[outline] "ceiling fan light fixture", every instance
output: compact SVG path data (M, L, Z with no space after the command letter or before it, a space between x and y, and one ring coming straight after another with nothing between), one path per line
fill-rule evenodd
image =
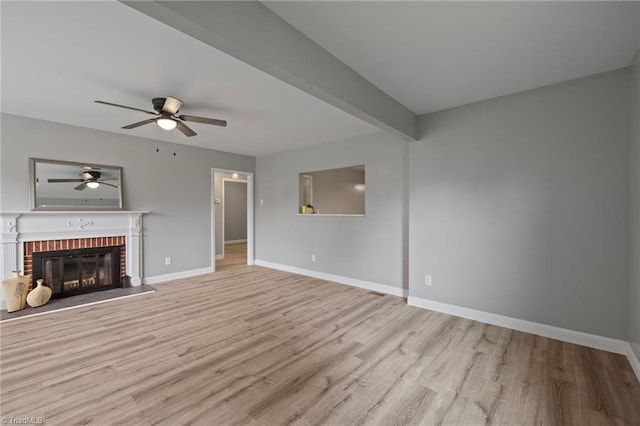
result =
M174 120L170 118L157 118L156 122L158 126L165 130L172 130L177 127L177 122Z
M92 189L95 189L99 187L100 185L100 183L96 181L91 181L86 183L86 186Z

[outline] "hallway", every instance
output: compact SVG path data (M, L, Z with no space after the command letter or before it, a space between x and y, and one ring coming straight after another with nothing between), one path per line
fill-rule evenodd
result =
M247 243L238 243L234 244L225 244L224 251L224 259L216 260L216 271L226 270L232 268L239 266L243 266L247 264Z

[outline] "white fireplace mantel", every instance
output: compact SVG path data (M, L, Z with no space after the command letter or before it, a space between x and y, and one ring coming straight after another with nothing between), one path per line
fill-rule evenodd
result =
M32 241L55 240L119 236L126 235L126 274L131 277L131 285L140 286L142 281L142 251L143 233L142 218L146 211L36 211L32 212L0 212L0 279L5 279L11 277L12 271L22 271L24 266L23 242ZM4 296L0 300L4 307Z

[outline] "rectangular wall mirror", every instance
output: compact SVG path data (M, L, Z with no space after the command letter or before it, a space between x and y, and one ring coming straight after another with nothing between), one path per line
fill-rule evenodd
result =
M299 173L299 199L298 214L365 215L365 165L355 165L355 166Z
M122 196L121 167L84 163L68 162L30 158L31 204L31 210L123 210Z

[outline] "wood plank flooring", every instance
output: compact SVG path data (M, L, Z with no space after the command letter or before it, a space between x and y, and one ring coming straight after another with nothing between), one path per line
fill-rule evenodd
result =
M256 266L245 266L156 286L157 292L132 298L0 324L1 337L1 417L42 416L47 425L95 424L100 425L270 425L507 425L571 425L640 424L640 385L622 356L408 306L404 299Z
M247 266L247 243L238 243L236 244L225 244L225 250L224 259L216 260L216 271L221 271L226 269L233 268L240 266Z

